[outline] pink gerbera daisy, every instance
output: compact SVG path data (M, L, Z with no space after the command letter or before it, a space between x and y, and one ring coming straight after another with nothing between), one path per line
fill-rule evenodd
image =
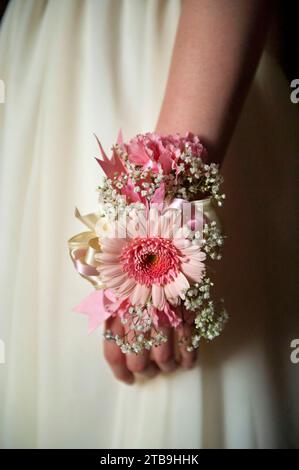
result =
M136 236L136 232L132 231L129 222L126 233L126 238L109 238L101 239L102 252L97 255L97 259L100 263L98 269L101 280L105 283L106 287L114 292L119 299L128 299L132 305L145 305L149 300L154 307L160 311L168 310L168 303L176 306L185 289L189 288L191 283L201 282L205 267L203 263L206 255L201 251L199 246L193 245L189 239L184 236L184 230L180 227L172 238L168 237L174 219L164 214L158 216L157 223L146 222L142 236Z

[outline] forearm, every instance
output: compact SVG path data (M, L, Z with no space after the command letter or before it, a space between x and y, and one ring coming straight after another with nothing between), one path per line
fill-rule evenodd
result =
M165 96L156 130L162 133L167 133L191 131L200 136L209 149L211 157L214 161L221 161L237 120L263 47L269 22L271 6L269 0L183 0L182 7Z

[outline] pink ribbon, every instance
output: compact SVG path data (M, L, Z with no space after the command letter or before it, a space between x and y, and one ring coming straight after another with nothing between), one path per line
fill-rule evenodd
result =
M80 304L73 308L73 312L81 313L87 315L89 319L88 332L90 334L101 324L112 315L112 313L115 309L116 298L111 290L105 289L97 290L91 292L87 297L82 300Z

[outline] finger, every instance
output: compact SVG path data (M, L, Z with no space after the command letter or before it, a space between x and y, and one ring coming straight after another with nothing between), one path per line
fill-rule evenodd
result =
M104 355L115 377L119 380L128 384L133 384L135 379L131 371L127 368L125 355L115 343L114 341L110 340L104 340ZM115 317L116 318L111 318L106 321L106 329L111 330L114 336L116 334L123 336L124 333L122 325L119 318Z
M143 351L137 354L131 353L126 355L127 368L133 373L137 374L141 374L143 376L150 378L154 377L159 372L159 368L157 366L154 362L150 360L149 351Z
M152 349L152 358L156 363L160 370L164 372L170 372L176 369L177 365L175 359L174 348L174 344L173 329L168 327L169 328L162 328L162 333L166 335L168 339L167 342L161 344L161 345L157 346Z
M154 361L150 361L150 362L147 368L142 374L142 376L149 379L149 378L153 378L157 376L159 374L160 370L159 368Z
M150 361L149 352L143 350L137 354L135 353L130 353L126 355L126 361L127 367L131 372L136 373L141 373L145 372L148 367L150 363Z
M150 351L144 349L137 354L132 353L126 354L126 360L127 368L133 373L138 374L142 374L142 376L151 377L155 376L159 370L155 363L150 359ZM124 329L127 338L130 342L134 342L134 334L136 334L125 325Z
M197 349L189 352L186 348L186 342L182 341L185 338L190 338L192 331L190 325L185 324L179 326L176 330L176 337L177 345L180 357L179 362L182 367L186 369L190 369L195 365L197 357Z

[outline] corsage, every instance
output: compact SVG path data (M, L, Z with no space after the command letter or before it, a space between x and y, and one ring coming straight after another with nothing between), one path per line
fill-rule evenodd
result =
M212 340L221 333L228 317L221 300L217 302L212 298L213 283L210 272L210 263L221 259L221 250L224 240L216 208L222 206L225 196L220 190L222 180L217 163L209 163L207 150L197 136L187 132L187 136L151 133L139 134L125 144L120 132L109 159L98 140L100 155L96 160L105 174L104 182L98 187L99 203L97 212L82 216L77 208L74 215L89 229L69 239L70 254L77 272L92 283L94 290L74 310L89 316L89 333L110 317L118 315L126 333L121 337L108 330L104 332L105 339L116 342L124 353L138 353L167 341L162 326L180 327L186 325L188 333L180 339L189 351L198 347L201 339Z

